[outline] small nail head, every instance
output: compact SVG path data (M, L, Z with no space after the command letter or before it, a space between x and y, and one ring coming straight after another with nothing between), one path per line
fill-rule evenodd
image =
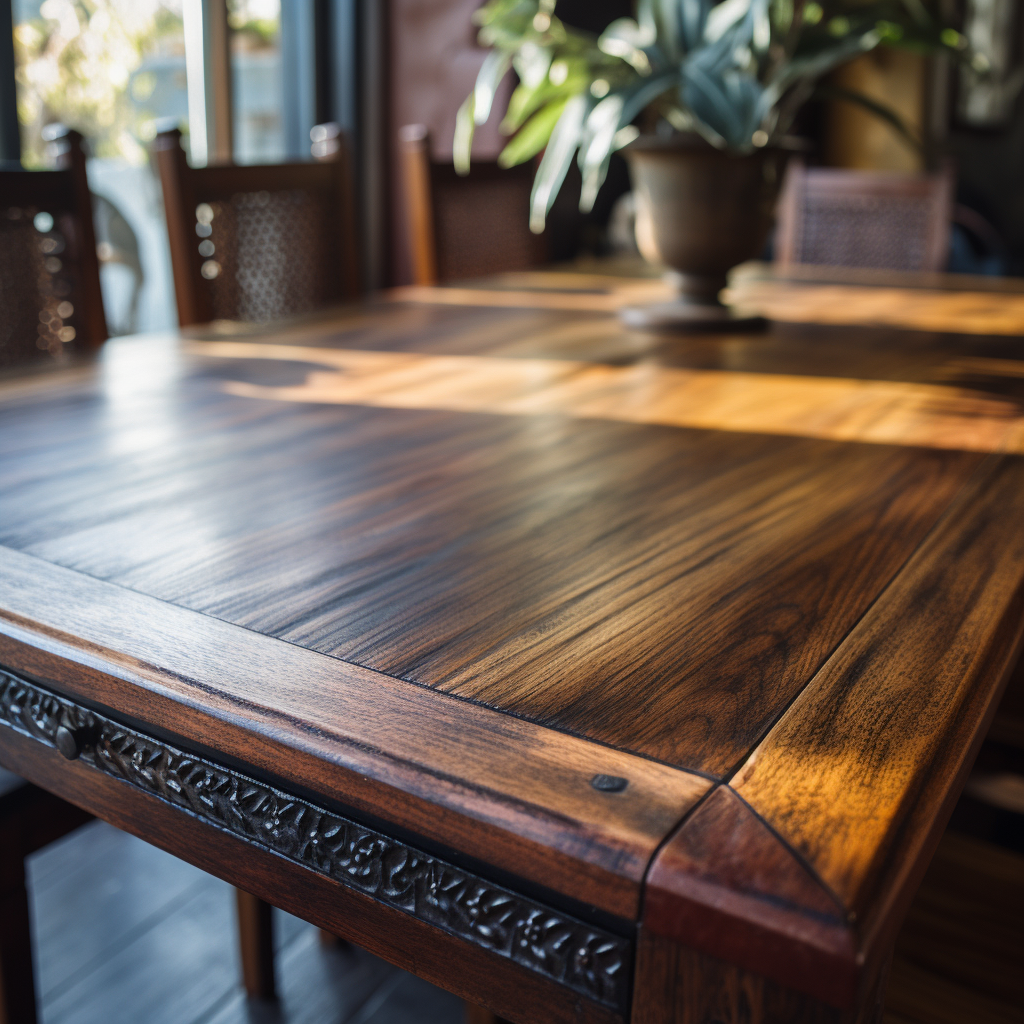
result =
M82 747L79 737L70 729L65 726L60 726L57 730L54 739L55 745L60 754L68 760L75 760L81 755Z
M620 792L626 789L628 785L628 779L621 777L602 774L597 774L592 778L591 783L592 787L603 792Z

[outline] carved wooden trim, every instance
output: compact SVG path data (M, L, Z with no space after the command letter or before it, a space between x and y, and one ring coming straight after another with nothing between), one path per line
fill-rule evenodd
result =
M78 740L80 761L228 832L510 960L621 1013L627 1008L631 942L583 923L339 815L124 726L76 704L14 674L0 668L0 724L57 749L57 730L67 730Z

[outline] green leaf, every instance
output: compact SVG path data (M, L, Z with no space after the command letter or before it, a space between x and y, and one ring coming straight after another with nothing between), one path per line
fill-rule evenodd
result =
M751 4L751 0L723 0L723 2L712 8L707 17L704 30L704 41L708 43L716 42L730 29L748 14Z
M663 0L663 7L673 5L677 1L680 13L682 49L691 50L700 45L706 31L707 19L712 7L712 0Z
M498 162L500 166L508 168L525 162L541 151L547 143L555 126L565 109L568 99L564 99L549 104L536 113L516 134L499 155Z
M583 61L568 61L569 72L565 81L556 85L546 78L537 89L530 89L521 84L516 88L511 97L506 115L501 125L501 131L509 136L520 128L533 113L550 102L565 99L585 91L591 83L591 77Z
M620 126L624 105L624 97L620 94L613 94L601 100L589 114L586 120L579 150L579 163L582 176L582 186L580 202L580 211L589 212L592 208L601 184L603 183L614 144L614 138Z
M493 50L488 53L478 74L474 91L474 121L476 125L483 125L488 119L498 86L511 65L511 54L503 51Z
M474 106L474 94L470 94L460 107L457 113L453 146L453 161L456 172L461 175L467 175L470 169L472 144L475 131Z
M651 70L651 63L645 48L650 47L654 42L653 25L646 29L642 28L637 22L629 18L621 18L612 22L598 38L598 48L604 53L624 60L641 74L649 74Z
M592 103L588 94L581 94L571 98L567 103L554 129L535 177L531 198L530 229L538 234L543 230L547 214L564 179L580 141L585 119Z

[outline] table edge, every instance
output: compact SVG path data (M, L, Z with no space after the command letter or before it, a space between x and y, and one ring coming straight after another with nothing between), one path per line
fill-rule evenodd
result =
M1012 543L1015 525L1024 519L1024 460L997 455L985 461L901 570L736 772L692 813L659 851L646 880L643 928L650 934L733 963L842 1009L853 1005L879 970L952 811L1024 641L1024 541ZM879 675L897 681L911 696L935 690L937 711L915 761L905 769L898 763L904 719L880 715L842 718L845 708L860 702L868 709ZM827 789L828 817L812 805L796 810L780 776L806 794L815 782L800 777L800 768L837 733L844 744L840 786ZM952 621L939 581L951 582L958 563L970 559L1001 563L1001 570L978 585L978 603L961 606L959 621ZM862 858L846 862L830 847L848 838L834 823L863 821L874 813L883 823ZM938 637L962 653L965 670L943 679L928 674ZM901 610L916 617L904 624L904 637L892 624ZM884 779L880 775L880 750L889 760ZM987 614L971 615L983 603Z
M714 784L708 779L348 663L0 546L0 664L69 698L199 749L217 751L256 775L292 784L376 820L623 919L636 920L646 866L663 839ZM310 678L332 681L331 702L308 702ZM600 791L590 784L596 774L629 779L625 792ZM256 672L264 685L263 699L254 701L247 682Z

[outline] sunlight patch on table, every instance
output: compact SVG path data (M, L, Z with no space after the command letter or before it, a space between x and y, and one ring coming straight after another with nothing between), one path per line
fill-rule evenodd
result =
M190 346L190 352L218 358L299 362L330 368L311 371L302 383L286 386L268 386L238 381L225 381L222 389L231 395L266 400L515 415L554 415L647 424L961 450L1024 452L1024 417L1017 404L949 385L680 368L644 363L624 367L576 361L360 351L239 342L209 342Z

